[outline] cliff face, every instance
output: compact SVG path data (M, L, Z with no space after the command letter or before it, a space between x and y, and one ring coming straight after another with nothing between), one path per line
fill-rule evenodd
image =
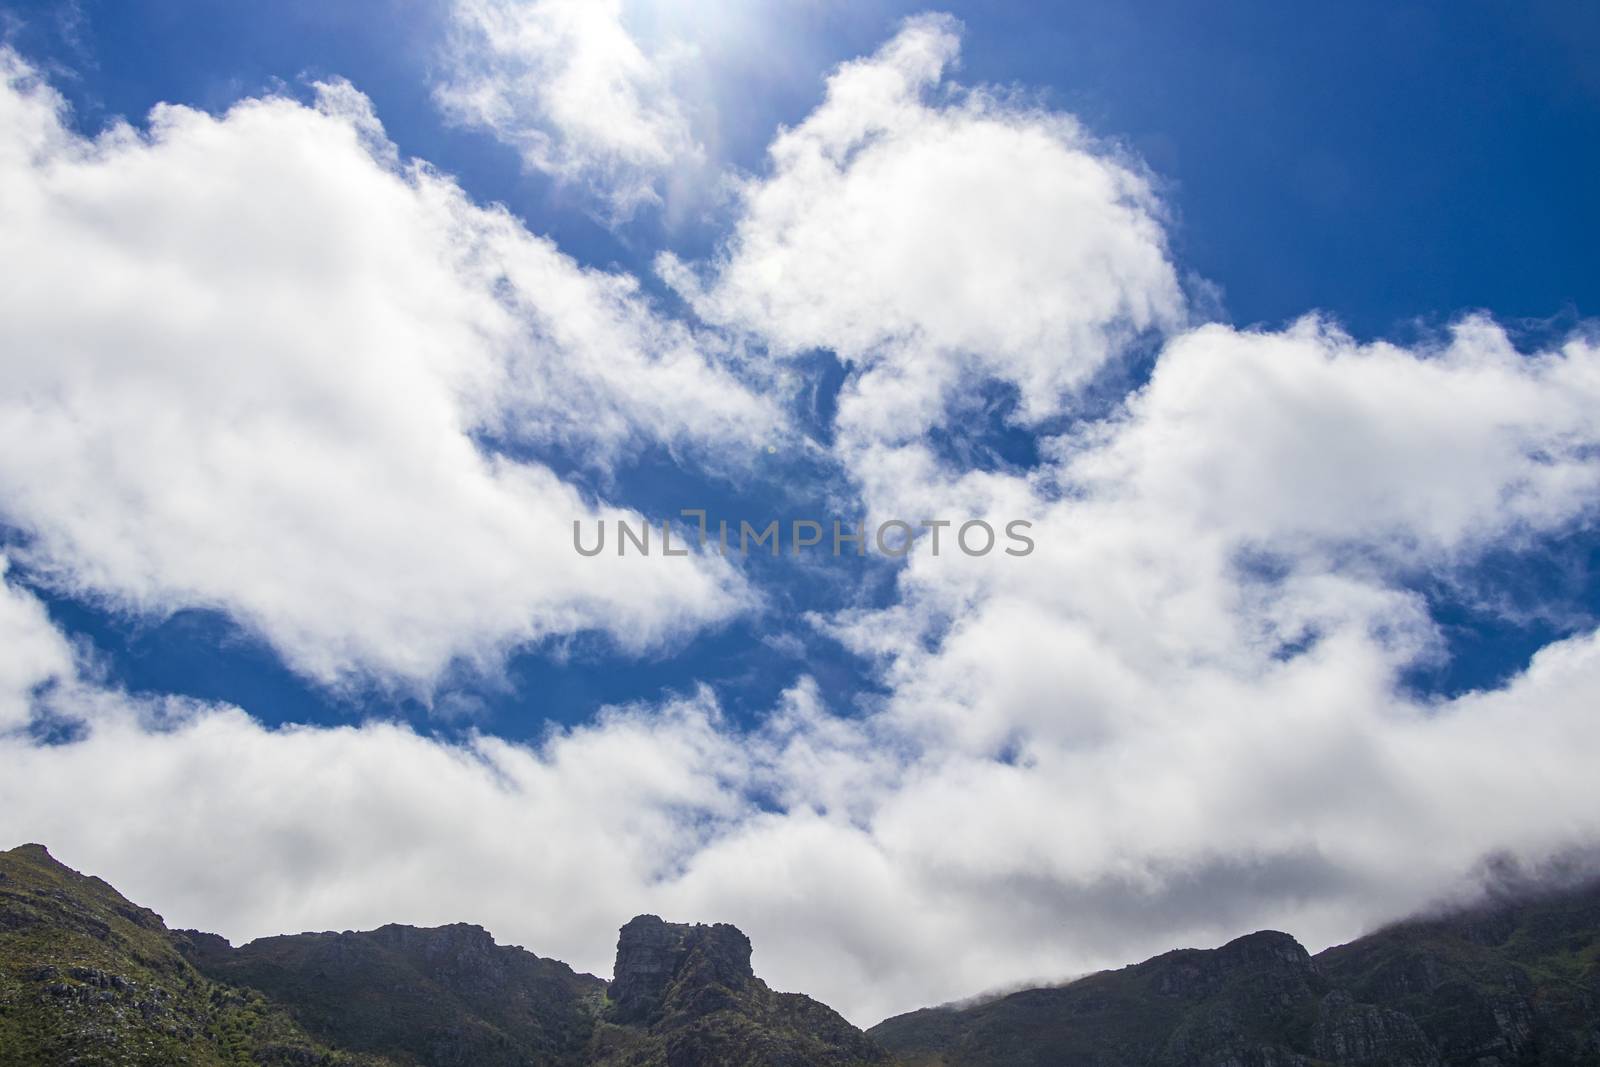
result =
M613 1022L643 1024L660 1020L666 1010L669 991L674 994L673 1010L704 1013L735 1004L734 994L748 990L756 979L751 966L752 947L746 935L729 924L702 925L670 924L653 915L640 915L621 928L609 998ZM692 1006L680 1003L686 995L700 1002Z
M887 1053L828 1007L802 995L774 993L753 973L749 938L732 925L674 925L649 914L632 919L620 932L606 1021L597 1030L594 1052L596 1064L680 1067L768 1067L840 1067L888 1062Z

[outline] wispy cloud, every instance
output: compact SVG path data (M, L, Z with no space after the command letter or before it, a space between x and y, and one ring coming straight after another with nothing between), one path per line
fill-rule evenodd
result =
M648 52L624 25L622 0L454 0L453 26L446 57L447 74L435 93L446 114L460 123L484 129L519 152L527 167L589 188L613 220L624 221L642 206L661 203L666 175L702 164L705 153L693 129L687 104L674 90L673 66L690 58L672 51Z

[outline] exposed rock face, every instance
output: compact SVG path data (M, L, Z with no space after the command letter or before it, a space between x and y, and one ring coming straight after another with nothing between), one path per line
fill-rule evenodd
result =
M1322 1000L1317 1021L1311 1036L1311 1048L1317 1059L1352 1065L1383 1064L1387 1067L1439 1067L1441 1061L1437 1051L1414 1019L1404 1013L1369 1004L1358 1004L1344 991L1334 991Z
M704 925L670 924L653 915L640 915L621 927L613 979L608 994L613 1022L643 1024L660 1020L669 988L679 974L694 973L693 983L681 983L680 996L694 1002L675 1005L680 1009L702 1014L732 1005L735 993L746 990L755 979L751 964L752 949L748 938L735 927L727 924Z
M598 1064L662 1067L843 1067L887 1062L888 1056L878 1045L827 1007L802 995L775 993L752 972L750 940L733 925L672 924L650 914L633 918L620 932L613 981L608 992L607 1023L597 1030L595 1052Z

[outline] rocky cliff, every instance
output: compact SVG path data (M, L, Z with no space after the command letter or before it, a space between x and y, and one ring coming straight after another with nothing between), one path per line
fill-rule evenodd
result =
M594 1055L596 1064L631 1065L778 1067L805 1065L832 1067L886 1063L889 1057L881 1048L831 1009L803 995L772 992L752 971L750 940L733 925L675 925L650 914L633 918L620 932L606 1021L597 1031Z

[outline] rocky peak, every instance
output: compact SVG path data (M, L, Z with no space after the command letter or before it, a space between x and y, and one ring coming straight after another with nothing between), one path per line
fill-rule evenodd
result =
M671 924L654 915L639 915L621 927L612 982L608 991L613 1020L623 1023L643 1023L660 1015L674 980L692 978L696 989L682 991L690 994L704 988L742 990L754 980L749 938L730 924Z
M1312 971L1315 967L1307 950L1290 934L1272 930L1262 930L1239 937L1214 950L1219 963L1228 967L1274 965L1283 965L1292 969Z
M360 935L392 950L430 957L480 955L492 952L498 948L491 934L483 927L472 924L458 923L436 927L424 928L398 924L387 924L367 934Z

